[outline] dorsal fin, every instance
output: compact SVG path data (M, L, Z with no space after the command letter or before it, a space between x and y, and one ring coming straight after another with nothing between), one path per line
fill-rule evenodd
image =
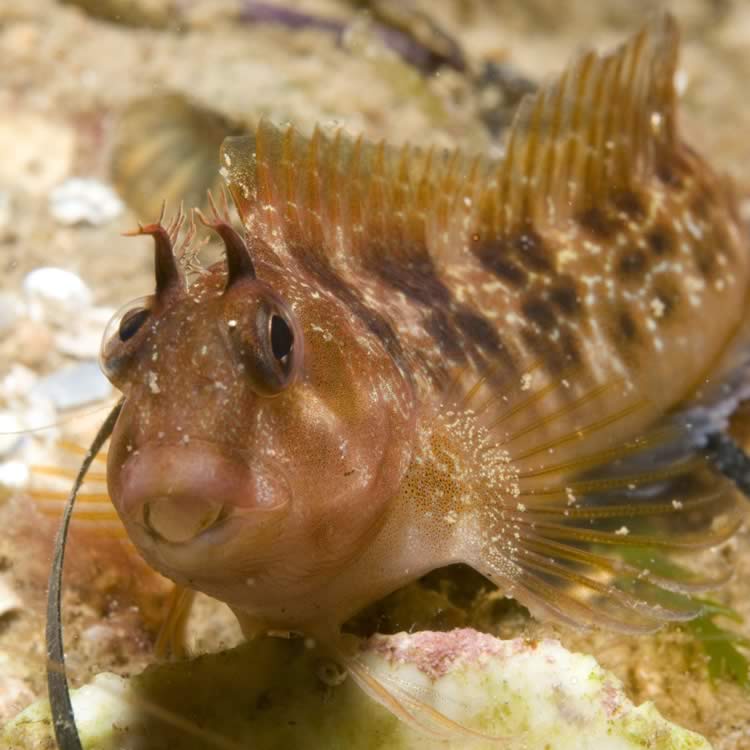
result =
M615 191L627 190L653 174L658 159L668 158L676 140L674 75L678 49L678 32L672 15L662 14L611 54L585 53L560 75L523 100L514 118L508 137L505 157L481 200L481 221L486 231L511 232L528 223L537 226L560 221L584 212L605 200Z
M253 136L227 138L222 147L222 170L245 224L271 239L302 244L311 251L349 254L355 258L368 253L409 254L414 246L446 261L465 249L472 232L496 236L530 224L556 223L589 209L615 190L625 190L654 171L657 159L667 157L675 139L675 99L673 81L678 41L674 19L665 13L609 56L587 52L559 76L522 101L510 130L504 159L500 163L468 158L460 153L373 144L344 135L341 130L325 132L317 127L309 139L290 127L278 128L262 120Z
M452 227L459 228L470 211L471 201L463 202L463 197L476 193L490 173L490 163L466 157L454 151L425 150L406 145L398 148L351 138L340 129L325 131L318 127L308 139L291 127L280 128L262 120L253 136L227 138L222 147L222 170L245 226L269 239L283 239L289 243L303 243L310 251L343 252L355 258L389 248L389 254L404 252L417 245L439 255L439 247L449 242Z

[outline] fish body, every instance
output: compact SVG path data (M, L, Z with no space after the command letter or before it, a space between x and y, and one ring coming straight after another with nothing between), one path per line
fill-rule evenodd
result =
M130 537L149 563L182 586L205 592L230 604L248 634L272 630L299 631L336 644L341 624L368 603L436 568L458 562L469 564L537 615L580 626L642 632L699 614L701 606L684 594L716 585L714 576L653 564L657 555L708 548L730 537L744 517L740 493L705 457L707 436L721 430L736 404L746 396L749 256L731 187L679 137L673 80L678 44L674 21L665 15L608 56L589 53L521 103L499 162L407 147L396 149L317 130L310 139L262 121L252 136L228 138L221 152L222 171L244 226L240 235L221 211L203 220L223 238L228 257L188 285L172 251L175 226L148 225L156 245L157 292L116 316L102 350L103 369L126 398L109 449L108 489Z

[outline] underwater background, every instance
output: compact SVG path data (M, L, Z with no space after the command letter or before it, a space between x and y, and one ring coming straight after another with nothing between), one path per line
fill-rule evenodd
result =
M243 0L0 0L0 493L0 724L44 694L44 606L53 539L70 471L115 396L96 368L101 330L112 312L127 301L150 292L153 274L151 241L121 236L139 221L154 221L162 199L200 201L202 194L187 191L197 172L212 186L214 169L201 155L214 153L224 135L249 129L262 116L310 132L315 123L338 123L373 140L454 147L498 156L504 129L520 97L585 47L610 48L639 27L650 14L668 6L680 22L683 42L678 80L681 122L687 141L736 181L744 218L750 220L750 96L750 5L742 0L598 0L447 0L406 3L318 0L260 3ZM558 638L568 649L590 654L622 680L633 702L652 700L664 716L707 737L718 750L750 749L750 679L744 657L750 636L750 538L746 528L720 553L730 557L737 574L716 596L712 614L689 625L635 638L606 633L583 634L531 620L522 608L492 592L490 585L464 568L437 574L369 609L350 627L360 633L473 626L504 637ZM153 661L153 648L170 587L139 561L116 527L95 520L106 488L95 474L87 485L90 507L83 503L69 544L64 607L70 678L76 686L102 670L130 675ZM242 640L233 616L222 606L200 595L187 629L193 652L221 650ZM171 125L161 146L148 137L167 116ZM737 436L750 446L750 434L738 419Z

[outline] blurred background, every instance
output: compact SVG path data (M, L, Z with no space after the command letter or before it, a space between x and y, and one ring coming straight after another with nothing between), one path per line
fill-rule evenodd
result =
M684 42L677 84L686 139L736 180L742 197L750 184L750 3L737 0L395 0L11 0L0 0L0 723L43 693L43 606L52 539L72 467L115 396L97 368L101 332L114 311L130 299L151 293L151 242L120 235L140 221L154 221L165 198L171 207L201 205L206 189L217 186L218 146L227 134L248 132L261 116L309 132L315 123L340 124L373 140L464 148L471 152L501 154L504 131L520 98L584 47L612 47L659 9L670 6L681 24ZM65 602L68 639L76 645L69 664L76 682L102 669L133 671L148 663L169 588L132 556L115 523L107 520L102 464L88 484L88 501L71 541L69 585ZM555 633L502 601L480 611L500 634L556 635L569 647L588 652L623 679L634 702L652 698L666 716L707 735L718 748L750 748L750 706L746 663L735 662L736 679L711 680L704 652L677 630L642 639ZM465 624L482 585L470 580L460 596L428 582L424 602L431 626ZM229 646L240 637L231 618L210 602L200 600L193 618L193 649ZM745 534L734 545L738 575L722 596L735 612L749 617L750 544ZM389 625L410 627L418 616L397 604Z

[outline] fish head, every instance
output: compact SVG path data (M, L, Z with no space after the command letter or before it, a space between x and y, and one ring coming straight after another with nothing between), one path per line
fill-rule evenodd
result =
M103 342L101 361L104 372L126 398L108 450L108 489L131 540L151 565L175 581L238 605L250 580L265 582L268 591L298 594L333 573L364 549L380 527L408 463L410 431L414 424L410 385L378 339L333 296L317 293L308 281L281 267L269 246L259 241L246 242L227 222L211 222L227 244L227 262L212 266L188 287L172 253L170 233L159 224L141 229L156 239L156 294L131 304L113 318ZM263 586L255 585L254 596L262 596Z

